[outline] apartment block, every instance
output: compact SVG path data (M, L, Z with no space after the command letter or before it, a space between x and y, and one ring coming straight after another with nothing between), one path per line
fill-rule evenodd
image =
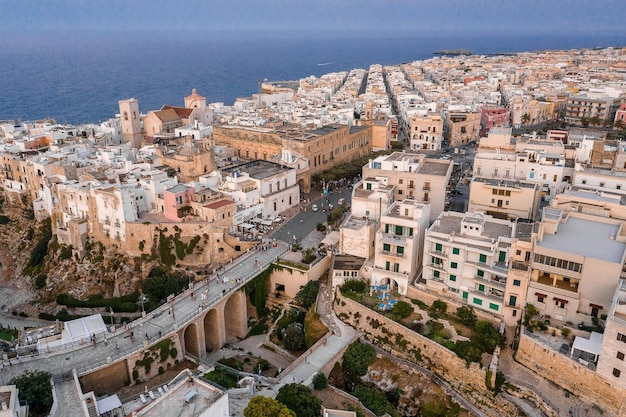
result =
M395 186L394 200L398 201L409 199L430 205L430 220L433 221L444 210L447 186L452 172L452 164L449 160L430 159L421 154L415 154L404 152L395 152L389 155L383 155L371 160L363 168L362 172L363 178L370 178L383 181L387 184Z
M532 225L515 223L507 220L497 219L481 213L471 213L443 212L425 233L422 282L429 289L454 300L499 316L504 316L507 308L509 317L519 317L519 312L523 304L527 276L524 258L529 249L529 243L525 244L526 249L517 249L517 240L530 242ZM509 268L516 271L509 280Z
M409 123L409 132L410 150L440 150L441 148L443 136L443 120L439 115L431 114L424 114L422 115L415 115L410 118Z
M622 220L607 218L575 212L546 207L543 212L543 219L539 226L531 263L531 278L528 289L527 302L531 303L544 315L549 316L561 321L576 323L584 322L589 323L592 317L598 317L609 309L615 288L620 279L626 254L626 231Z
M529 220L533 221L537 215L541 199L541 188L539 184L533 182L517 180L509 180L493 178L475 177L470 184L470 197L468 203L467 211L472 212L481 212L499 218L514 220L521 219Z
M597 365L596 371L609 381L623 389L626 389L626 281L622 280L618 282L605 323L606 324L602 340L601 349Z
M447 140L449 146L456 147L478 140L480 136L481 124L481 112L448 111L446 115L445 124L445 137Z
M406 199L406 200L394 202L382 215L379 229L376 234L375 244L374 263L371 273L371 285L388 285L391 291L406 294L408 286L415 278L420 271L424 234L429 225L430 209L429 205Z

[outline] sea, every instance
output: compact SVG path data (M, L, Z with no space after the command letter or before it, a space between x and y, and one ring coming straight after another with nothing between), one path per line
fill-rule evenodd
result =
M210 102L220 102L231 106L237 97L248 97L257 92L260 80L278 81L295 80L312 75L319 76L326 73L361 68L367 69L371 64L393 65L431 58L434 52L443 49L468 49L477 54L510 53L554 49L571 49L616 46L624 43L624 38L618 35L578 36L439 35L435 36L354 36L344 34L340 36L290 36L282 34L225 34L206 32L170 33L120 32L114 33L59 33L20 35L3 34L0 38L0 120L25 121L52 118L61 123L98 123L116 115L120 99L137 98L142 112L159 109L165 104L182 106L184 97L194 88Z

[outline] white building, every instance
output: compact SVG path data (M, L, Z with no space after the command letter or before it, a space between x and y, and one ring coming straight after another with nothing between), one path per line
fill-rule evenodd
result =
M415 278L420 271L422 252L423 239L425 231L428 227L430 216L430 206L416 201L407 199L400 202L394 202L388 209L383 212L380 223L380 228L376 234L374 260L371 275L371 285L388 285L390 290L404 295L407 291L408 286Z
M600 354L596 369L598 373L614 384L626 390L626 284L626 280L619 281L612 300L611 307L607 314L606 323Z

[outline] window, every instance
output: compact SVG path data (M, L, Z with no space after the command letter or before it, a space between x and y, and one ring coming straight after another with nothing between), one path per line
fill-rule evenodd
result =
M442 252L442 244L438 243L436 243L435 246L435 251L440 252Z
M391 262L387 261L385 263L385 270L389 271L390 269L390 263Z
M450 266L453 269L457 269L458 264L456 263L458 262L452 262L451 261Z
M401 236L403 234L402 231L402 226L396 225L395 228L395 234Z
M438 271L433 271L433 275L435 278L439 278L440 276L440 272Z
M482 305L483 300L482 302L482 300L477 298L473 298L473 303L477 305Z
M514 279L513 282L513 286L521 286L521 281L516 279Z
M623 361L625 356L623 352L617 352L617 356L616 354L617 359L621 360Z
M450 275L449 277L450 281L456 281L456 275Z
M385 244L387 243L383 244L383 251L388 252L390 251L390 244Z
M542 296L537 296L537 301L541 303L545 302L544 301L544 297Z
M487 256L484 254L480 254L479 257L479 262L484 263L486 263L487 259Z
M399 263L394 263L393 270L394 272L398 273L399 271Z
M478 271L477 269L477 276L482 278L483 276L484 278L484 271L479 269Z
M484 292L485 286L483 284L479 284L478 286L478 290L482 292Z
M626 343L626 335L619 333L617 335L617 340L622 342L625 343Z
M453 248L452 253L455 255L459 255L460 253L460 249L458 248Z
M466 300L468 299L468 292L464 291L463 293L462 291L462 298Z
M489 305L490 310L491 309L497 311L499 310L499 306L497 304L491 303Z
M621 373L620 369L614 368L612 373L614 377L615 377L619 378Z
M397 253L400 254L404 254L404 247L400 246L398 246L397 249Z
M517 296L513 295L511 295L509 299L509 306L514 307L516 306Z

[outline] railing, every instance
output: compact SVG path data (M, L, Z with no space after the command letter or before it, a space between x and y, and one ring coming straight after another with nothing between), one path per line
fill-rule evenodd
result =
M381 254L390 256L403 258L406 255L403 253L389 251L381 250L380 252Z

